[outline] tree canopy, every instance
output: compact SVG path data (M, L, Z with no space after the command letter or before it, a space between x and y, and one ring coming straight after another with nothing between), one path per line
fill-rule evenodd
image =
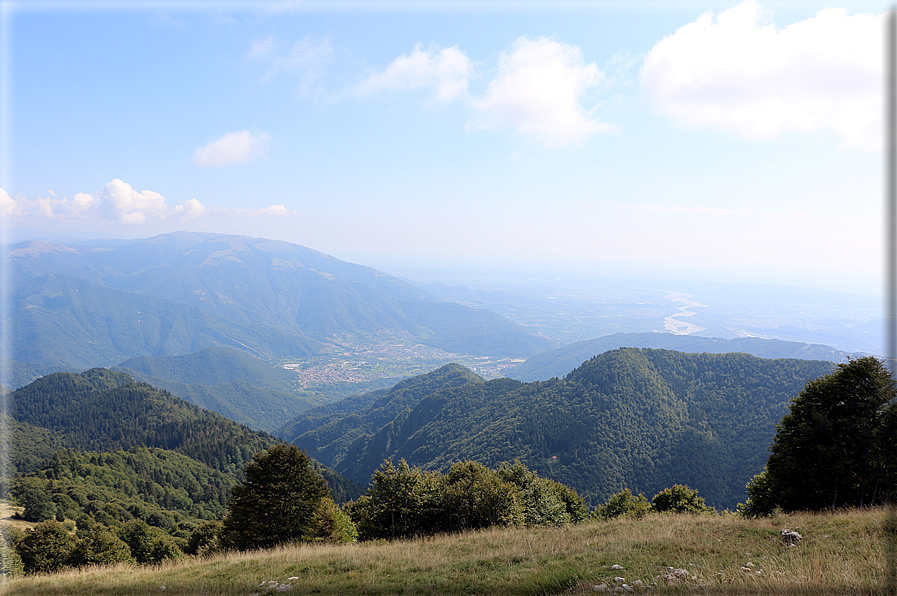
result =
M870 356L851 360L838 366L838 370L808 383L791 404L790 411L778 424L766 470L748 483L749 502L741 510L750 515L767 514L777 507L787 511L871 505L887 500L895 488L894 466L895 400L897 393L894 380L882 361Z
M280 544L326 538L321 536L321 527L335 520L325 519L327 511L333 511L328 502L332 499L323 477L314 470L306 453L293 445L279 444L257 455L245 470L246 480L233 488L229 509L225 518L222 537L225 545L242 550L273 547Z

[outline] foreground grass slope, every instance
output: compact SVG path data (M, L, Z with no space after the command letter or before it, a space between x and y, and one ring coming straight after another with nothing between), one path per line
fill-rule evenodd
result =
M494 530L409 541L365 543L342 546L302 546L212 557L153 567L117 566L11 580L6 586L6 594L118 595L122 594L239 595L283 593L299 594L514 594L595 593L594 586L604 583L613 586L615 576L625 577L627 584L658 582L654 592L817 594L883 594L887 566L884 539L885 510L879 509L826 514L798 514L751 520L733 516L651 515L641 519L619 519L565 528ZM689 570L686 583L670 587L657 577L670 566ZM798 529L805 538L798 547L783 547L778 538L781 528ZM611 565L621 565L624 570L611 570Z

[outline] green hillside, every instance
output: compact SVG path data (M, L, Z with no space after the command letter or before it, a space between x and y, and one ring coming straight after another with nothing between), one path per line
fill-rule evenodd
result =
M175 356L140 357L129 359L112 369L129 374L138 380L166 390L188 401L258 430L273 431L302 412L321 403L296 394L294 386L295 373L282 368L274 366L239 351L223 347L212 347L190 354Z
M389 390L373 392L310 410L277 431L277 435L302 447L314 458L326 465L334 467L341 462L347 451L356 440L370 435L408 409L413 407L427 396L444 389L464 386L471 383L484 383L483 379L460 365L449 364L433 372L402 381ZM382 462L382 458L374 464L371 474ZM355 481L366 483L367 479Z
M528 382L545 380L563 376L581 363L601 353L624 347L666 349L692 353L744 353L763 358L792 358L808 360L825 360L838 363L846 360L850 354L825 345L752 337L730 339L712 338L689 335L677 335L669 333L619 333L588 340L577 342L534 355L519 365L506 369L506 376Z
M491 466L517 458L540 473L574 488L594 505L625 487L651 495L678 482L694 487L714 506L732 508L745 498L745 483L762 470L775 426L787 410L787 405L808 380L834 371L834 363L785 359L767 360L744 354L688 354L671 351L627 348L604 353L589 360L563 378L529 384L504 378L486 382L470 379L449 388L436 385L419 400L396 403L394 418L373 431L362 424L371 409L321 419L327 423L311 429L292 439L299 446L333 459L335 470L349 478L364 483L385 458L403 458L426 469L446 470L453 462L470 458Z

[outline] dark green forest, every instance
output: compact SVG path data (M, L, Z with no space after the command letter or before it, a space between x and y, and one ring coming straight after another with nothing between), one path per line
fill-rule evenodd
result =
M745 499L746 482L763 469L775 426L806 382L836 369L834 363L785 359L767 360L743 354L686 354L672 351L628 348L607 352L589 360L563 378L529 384L502 378L486 382L455 364L405 382L405 387L421 386L420 392L388 392L370 400L354 400L357 410L335 406L313 409L278 432L324 463L357 482L366 482L385 458L401 458L426 470L447 470L454 462L470 459L492 466L517 458L533 470L576 489L593 507L624 488L649 494L678 483L698 488L709 504L719 508L732 508Z

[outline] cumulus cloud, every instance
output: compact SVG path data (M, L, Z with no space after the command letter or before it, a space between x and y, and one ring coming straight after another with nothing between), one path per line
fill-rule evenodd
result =
M442 102L448 102L465 95L468 87L468 81L471 71L471 61L457 46L441 49L434 47L424 50L422 44L417 44L411 53L397 58L382 72L373 74L356 88L359 93L366 94L386 90L408 90L429 87L433 88L436 99Z
M220 138L211 142L204 146L196 149L194 153L194 163L202 167L222 167L227 165L246 162L266 157L271 137L268 133L243 130L226 134Z
M581 48L542 37L538 39L519 38L510 51L502 54L499 61L497 76L490 82L485 96L471 104L479 113L479 119L473 125L477 127L498 128L508 127L539 137L547 146L557 146L579 141L591 135L611 130L612 126L589 116L581 104L588 90L597 86L602 80L603 75L595 63L586 63Z
M172 207L167 204L164 196L156 192L147 190L137 192L127 183L119 179L115 179L105 185L101 191L94 194L78 193L71 199L57 197L55 192L50 191L50 196L33 199L18 196L13 200L4 189L0 189L0 213L9 216L32 216L63 221L75 221L90 218L99 218L127 225L140 225L152 220L160 220L172 217L193 218L204 215L208 210L200 201L194 198L187 201L182 205Z
M657 43L645 59L640 74L640 84L657 108L680 126L718 129L746 138L771 138L785 132L835 131L847 148L874 149L880 145L881 107L882 17L866 14L848 15L845 9L826 8L808 19L778 30L769 15L756 0L747 1L717 15L709 11Z
M106 185L99 195L102 210L106 216L124 224L137 225L145 223L148 217L164 217L169 209L162 194L147 190L139 192L135 190L128 184L119 179L115 179Z
M0 187L0 214L7 215L15 215L17 208L17 204L16 200L9 196L6 190Z

